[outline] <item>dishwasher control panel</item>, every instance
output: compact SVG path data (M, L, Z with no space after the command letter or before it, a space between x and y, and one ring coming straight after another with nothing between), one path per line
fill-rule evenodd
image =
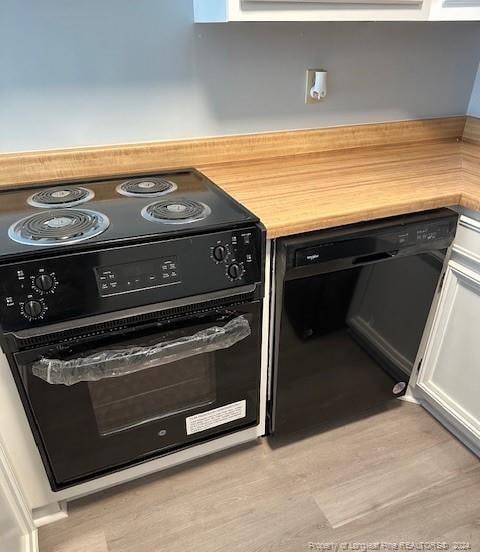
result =
M306 267L323 263L346 263L348 259L351 265L382 260L399 255L415 254L431 250L446 249L452 242L455 235L458 216L452 211L446 209L432 212L393 218L307 234L298 237L285 239L283 243L287 250L287 267Z

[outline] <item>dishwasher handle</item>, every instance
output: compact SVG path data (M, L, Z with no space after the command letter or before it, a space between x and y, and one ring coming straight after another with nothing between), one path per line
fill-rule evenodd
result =
M352 260L352 265L356 265L379 261L389 259L395 257L399 252L398 248L395 250L375 253L367 255L360 256Z
M397 254L401 248L397 235L386 235L380 236L365 236L333 241L325 240L305 248L297 248L294 254L293 265L294 268L305 267L321 263L325 263L343 260L348 262L352 265L379 260L387 259Z

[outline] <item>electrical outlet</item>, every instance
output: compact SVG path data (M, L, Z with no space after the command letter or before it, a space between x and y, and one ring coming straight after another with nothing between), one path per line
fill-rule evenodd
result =
M306 72L305 101L306 104L317 104L321 102L321 100L325 98L327 93L326 86L326 80L327 72L322 69L308 69ZM315 84L317 74L319 74L320 80L319 79L320 88L317 97L312 96L311 92Z

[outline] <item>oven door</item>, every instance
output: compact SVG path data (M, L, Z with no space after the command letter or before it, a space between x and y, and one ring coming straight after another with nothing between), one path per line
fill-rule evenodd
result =
M52 486L56 490L184 447L223 434L258 423L261 337L261 302L254 302L194 311L182 316L167 316L163 313L149 313L148 317L131 317L116 321L113 329L108 323L94 331L84 328L83 335L72 337L71 330L65 329L65 335L55 332L55 343L13 354L13 367Z

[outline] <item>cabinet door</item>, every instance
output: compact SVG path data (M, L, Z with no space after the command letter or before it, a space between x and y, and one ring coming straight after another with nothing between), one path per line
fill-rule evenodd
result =
M0 550L7 552L24 552L38 550L37 533L31 517L31 513L26 504L23 494L13 473L10 460L7 458L3 443L0 439Z
M419 374L417 384L424 393L427 404L433 406L433 411L440 414L440 420L458 430L460 436L476 449L480 448L480 265L478 272L459 263L451 261L448 267L440 300L426 348Z
M480 0L432 0L430 15L430 20L437 21L454 21L471 20L473 21L480 20Z
M430 12L430 0L194 0L194 15L196 23L215 22L246 21L391 21L427 20Z

